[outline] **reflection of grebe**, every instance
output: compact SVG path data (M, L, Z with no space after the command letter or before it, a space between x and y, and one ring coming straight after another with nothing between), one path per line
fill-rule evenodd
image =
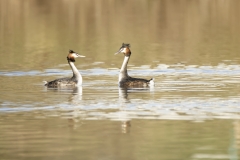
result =
M123 133L129 133L130 132L131 122L132 121L128 120L126 121L122 121L122 126L121 124L122 132Z
M130 99L128 99L128 89L124 87L119 87L119 102L121 106L125 106L125 104L130 103L131 103Z
M68 62L73 72L73 76L70 78L62 78L58 79L48 82L45 81L45 86L50 87L67 86L78 86L82 85L82 77L78 70L77 69L74 64L75 60L75 58L80 57L86 57L81 55L80 55L72 50L69 50L69 53L67 57Z
M130 58L131 52L129 48L130 48L130 44L125 44L123 43L118 52L117 52L114 54L123 53L125 57L119 74L119 86L122 87L141 87L154 86L154 80L152 79L148 80L139 78L133 78L128 75L127 70L127 65Z

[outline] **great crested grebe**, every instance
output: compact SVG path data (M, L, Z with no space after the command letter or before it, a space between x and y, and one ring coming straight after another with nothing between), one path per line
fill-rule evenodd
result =
M124 56L124 60L122 66L120 70L119 77L119 86L122 87L141 87L154 86L154 80L153 78L149 80L138 78L133 78L128 75L127 70L127 65L131 55L130 46L130 44L125 44L123 43L119 50L115 53L115 55L119 53L123 53L125 57Z
M75 60L75 58L80 57L86 57L82 55L80 55L72 50L69 50L69 53L67 57L68 62L73 72L73 76L70 78L62 78L51 81L48 82L44 81L45 82L45 86L50 87L69 86L81 86L82 84L82 77L78 70L77 69L74 64Z

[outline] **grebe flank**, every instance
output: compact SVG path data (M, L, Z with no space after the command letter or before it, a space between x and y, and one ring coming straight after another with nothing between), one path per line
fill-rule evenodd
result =
M120 70L119 77L119 86L122 87L141 87L154 86L154 79L152 78L149 80L138 78L133 78L128 75L127 70L127 65L131 55L130 46L130 44L125 44L123 43L119 50L115 53L115 55L119 53L123 53L125 57L124 56L124 60L122 66Z
M45 82L45 86L49 87L53 87L68 86L81 86L82 84L82 77L78 70L77 69L74 64L75 60L75 58L82 57L86 57L82 55L80 55L72 50L69 50L69 53L67 57L67 60L72 70L73 74L74 75L70 78L62 78L51 81L48 82L44 81Z

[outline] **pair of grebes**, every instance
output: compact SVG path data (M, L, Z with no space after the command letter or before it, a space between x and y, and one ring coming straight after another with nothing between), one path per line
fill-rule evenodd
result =
M133 78L128 75L127 70L127 65L131 55L130 46L130 44L127 44L123 43L119 50L114 54L122 53L125 55L124 60L122 66L120 70L119 77L119 86L122 87L143 87L154 86L154 80L152 79L148 80L139 78ZM81 86L82 84L82 77L78 70L77 69L74 64L75 60L75 58L82 57L86 57L81 55L80 55L72 50L69 50L69 53L67 57L68 62L73 72L73 76L70 78L62 78L47 82L45 82L45 86L50 87L69 86Z

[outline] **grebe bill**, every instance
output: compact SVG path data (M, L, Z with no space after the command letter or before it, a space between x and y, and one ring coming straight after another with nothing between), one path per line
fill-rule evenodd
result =
M82 57L86 57L82 55L80 55L72 50L69 50L69 53L67 57L68 62L72 70L73 74L74 75L70 78L62 78L47 82L45 81L44 80L45 86L50 87L56 87L73 86L81 86L82 84L82 77L80 73L77 69L75 65L74 66L75 58Z
M154 79L152 78L149 80L138 78L133 78L128 75L127 70L128 61L129 61L131 55L130 44L125 44L123 43L119 50L115 53L115 55L121 53L125 54L124 55L124 58L123 63L120 70L119 77L119 86L122 87L145 87L150 86L150 87L154 86Z

